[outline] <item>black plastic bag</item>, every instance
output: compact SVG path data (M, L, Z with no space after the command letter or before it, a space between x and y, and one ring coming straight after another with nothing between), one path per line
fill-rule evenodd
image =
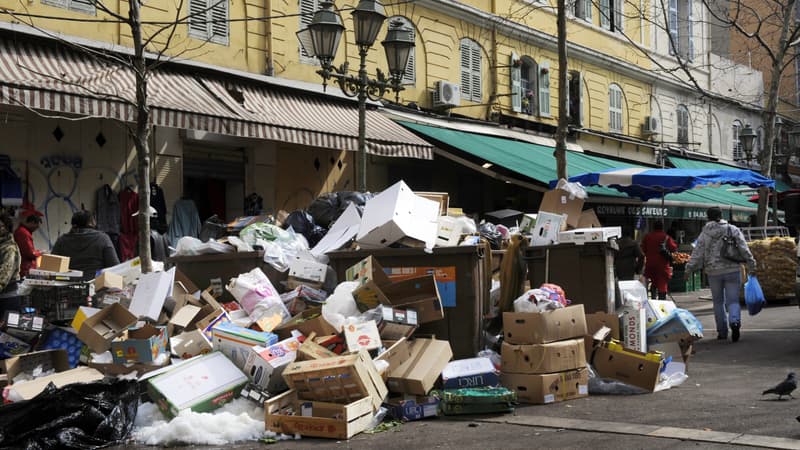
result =
M308 212L301 210L296 210L289 214L289 216L284 220L283 225L284 228L292 227L295 232L304 236L308 242L310 247L314 247L319 241L326 234L327 230L314 223L314 219Z
M326 228L329 228L331 224L339 215L339 198L336 193L327 193L318 197L311 203L307 209L308 213L312 216L314 223Z
M487 222L483 222L478 228L479 233L481 237L486 239L489 243L492 250L502 250L502 236L494 224Z
M137 382L132 380L115 380L91 383L77 383L58 388L51 384L41 393L30 400L0 406L0 448L49 449L53 448L76 449L98 449L123 442L132 430L138 408L139 394Z
M208 218L203 224L200 232L199 239L203 242L207 242L211 239L218 239L225 236L227 232L227 225L215 214Z

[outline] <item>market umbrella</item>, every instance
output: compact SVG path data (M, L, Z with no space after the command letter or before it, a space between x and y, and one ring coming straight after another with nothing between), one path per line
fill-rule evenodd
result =
M726 184L730 185L755 187L767 187L774 189L775 181L752 171L743 169L722 170L718 169L679 169L675 168L663 169L635 168L626 168L595 172L589 172L569 177L568 182L579 182L585 186L603 186L613 188L628 195L645 201L655 198L663 199L666 194L676 193L707 186L718 186ZM550 181L551 188L557 185L558 180Z

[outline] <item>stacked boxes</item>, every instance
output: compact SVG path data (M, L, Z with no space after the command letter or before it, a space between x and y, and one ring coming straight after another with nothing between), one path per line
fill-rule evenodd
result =
M588 396L588 372L583 338L587 331L583 305L575 305L546 312L526 313L505 312L503 317L504 325L504 341L501 352L502 362L501 382L503 386L516 391L519 401L524 403L545 404Z

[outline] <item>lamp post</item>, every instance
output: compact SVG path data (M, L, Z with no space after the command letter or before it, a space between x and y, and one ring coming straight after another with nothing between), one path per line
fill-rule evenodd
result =
M358 170L357 183L359 191L365 192L367 188L366 107L366 99L377 101L389 90L396 93L396 99L399 103L399 92L403 90L402 81L410 53L414 46L411 30L405 26L401 20L392 21L389 25L386 38L382 43L384 47L389 67L388 78L379 68L375 79L369 79L366 67L366 58L386 18L384 7L379 0L360 0L357 6L352 13L354 25L355 42L359 49L360 65L357 76L348 73L348 61L336 68L332 63L345 28L340 15L334 8L333 1L325 0L320 3L320 9L315 12L311 22L306 29L300 30L297 34L298 39L307 53L319 59L322 68L316 72L323 78L323 90L331 79L337 83L345 95L357 98L359 110L358 123Z
M748 166L749 168L752 158L752 154L754 147L754 143L757 136L750 124L746 124L744 128L740 131L739 136L739 140L743 150L745 152Z

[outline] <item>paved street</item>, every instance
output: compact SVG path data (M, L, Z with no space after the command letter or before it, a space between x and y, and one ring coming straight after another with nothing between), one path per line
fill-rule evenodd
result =
M794 418L800 414L800 391L797 399L777 401L771 396L761 396L761 391L778 383L791 370L797 370L800 359L800 310L796 304L772 305L753 318L744 313L742 338L739 343L716 341L710 300L703 299L709 291L701 291L699 296L675 296L679 306L692 310L703 323L707 337L696 346L696 353L689 362L689 378L682 386L657 393L632 396L596 396L549 405L521 405L513 415L493 417L467 417L456 419L439 419L408 423L388 432L359 435L347 442L312 439L277 443L270 448L302 449L311 448L388 448L399 445L409 448L528 448L532 447L559 448L747 448L757 447L800 448L800 424ZM253 448L254 442L225 448Z

